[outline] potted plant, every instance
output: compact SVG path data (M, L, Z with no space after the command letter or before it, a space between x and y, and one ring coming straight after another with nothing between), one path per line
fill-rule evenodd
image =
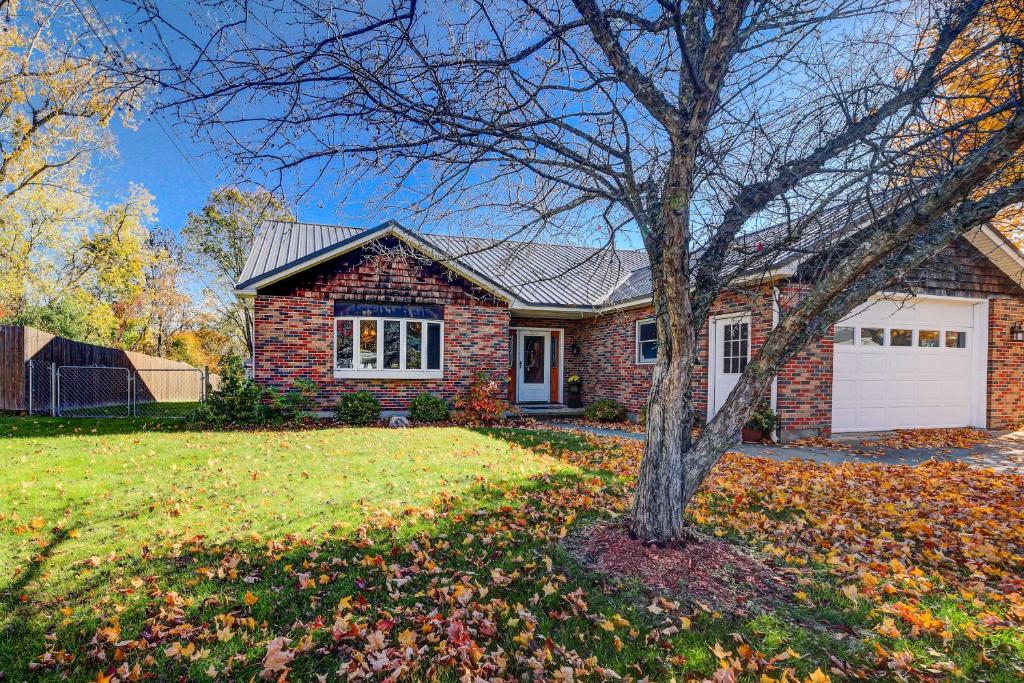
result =
M577 375L572 375L566 379L566 384L568 392L568 399L567 403L570 408L578 408L582 407L581 394L582 379Z
M741 430L742 441L745 443L759 443L770 437L773 431L778 424L778 416L767 403L762 403L758 408L750 417Z

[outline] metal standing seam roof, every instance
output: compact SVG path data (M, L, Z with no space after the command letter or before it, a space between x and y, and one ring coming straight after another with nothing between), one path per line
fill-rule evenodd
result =
M240 290L250 289L273 275L318 262L322 257L343 247L346 242L391 228L415 242L419 242L475 276L533 306L596 308L649 298L654 290L647 252L640 250L613 250L572 245L495 240L486 238L414 233L391 221L368 229L310 223L271 221L262 224L236 287ZM848 206L800 221L778 224L739 236L725 265L748 272L762 272L798 261L858 228L873 209L868 205ZM1024 263L1020 250L1011 247L1015 263Z
M629 279L634 271L648 265L646 252L638 250L610 250L577 246L493 240L484 238L415 233L404 231L454 263L491 282L528 304L576 307L592 307L603 303L619 284ZM385 228L388 224L366 229L297 222L268 221L260 228L236 288L245 289L273 275L316 260L351 239Z

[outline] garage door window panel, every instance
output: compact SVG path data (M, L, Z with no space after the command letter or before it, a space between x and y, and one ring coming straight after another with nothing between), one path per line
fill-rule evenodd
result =
M945 332L945 347L955 349L964 349L967 345L967 333L964 331L954 331L950 330Z
M854 345L854 329L856 328L845 326L836 326L834 334L834 345Z
M918 333L918 346L924 348L938 348L940 335L939 330L920 330Z
M864 327L860 329L860 344L863 346L883 346L885 337L885 329L878 327Z
M909 347L913 346L913 329L897 328L890 329L890 346L895 347Z

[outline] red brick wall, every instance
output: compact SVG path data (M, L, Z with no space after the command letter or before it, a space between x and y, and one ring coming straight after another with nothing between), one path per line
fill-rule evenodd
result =
M832 375L833 363L832 330L831 326L824 337L806 347L784 366L778 375L776 409L780 417L783 438L793 438L806 435L829 435L831 431L832 409ZM780 289L780 308L783 313L797 303L801 294L809 289L808 285L786 283Z
M989 301L987 419L989 429L1015 429L1024 426L1024 342L1013 342L1010 338L1010 326L1019 321L1024 321L1024 298L994 299Z
M584 403L590 403L597 399L611 399L621 402L630 412L639 412L647 402L654 364L637 364L635 347L636 321L652 317L652 308L647 307L616 312L583 321L577 331L581 353L576 362L577 372L582 380L581 395Z
M513 318L512 326L566 329L564 378L576 374L582 378L582 400L586 405L598 399L611 399L623 403L630 412L637 413L645 406L648 397L654 365L636 363L636 322L653 317L653 306L645 306L580 320ZM772 325L771 289L764 289L753 294L727 293L714 304L712 315L750 311L752 320L751 349L752 356L763 342ZM693 392L696 412L702 421L707 414L707 398L708 327L704 324L698 336L700 363L695 369ZM572 342L578 343L580 351L579 357L571 353Z
M332 410L342 394L364 389L374 393L385 409L406 409L410 400L420 393L429 392L452 398L465 389L479 370L497 379L504 395L507 379L509 313L506 305L435 264L407 255L362 251L335 260L260 291L255 299L255 377L259 382L285 391L296 378L307 378L317 383L320 390L317 399L321 410ZM423 379L335 379L333 375L333 300L444 305L443 379Z
M469 384L475 371L482 370L499 381L503 396L508 386L509 325L565 329L563 379L575 374L583 379L582 397L586 404L603 397L620 401L632 412L639 412L647 401L653 365L635 363L635 322L652 316L650 306L580 320L519 318L511 320L506 305L436 264L391 250L353 253L269 287L256 297L256 379L283 390L303 376L320 385L319 407L329 411L343 393L365 388L376 394L386 409L405 409L412 398L425 390L452 398ZM440 380L406 379L369 380L333 378L333 299L389 303L436 304L445 306L444 378ZM831 328L826 337L805 349L781 370L778 381L777 406L786 435L829 434L831 426L832 349ZM1019 426L1024 420L1024 344L1009 341L1009 326L1024 317L1024 298L1003 298L990 301L988 419L990 427ZM754 356L772 327L772 290L768 286L751 294L727 292L713 305L712 316L750 310L752 322L751 351ZM704 324L698 335L699 364L695 369L693 393L696 413L702 420L707 413L708 324ZM782 309L792 304L808 285L786 284L780 288ZM578 356L570 352L574 342L581 348Z

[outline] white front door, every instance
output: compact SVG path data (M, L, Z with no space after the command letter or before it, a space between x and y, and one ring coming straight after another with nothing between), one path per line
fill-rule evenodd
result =
M710 387L708 419L712 418L724 404L730 393L736 385L750 358L750 315L745 315L714 318L712 322L710 343L711 349L709 365Z
M984 384L987 346L982 334L987 318L987 307L973 300L935 299L922 298L903 300L875 300L863 305L835 326L834 340L832 432L842 432L918 428L985 426Z
M528 330L519 330L517 341L517 402L548 402L550 398L550 333L546 331Z

